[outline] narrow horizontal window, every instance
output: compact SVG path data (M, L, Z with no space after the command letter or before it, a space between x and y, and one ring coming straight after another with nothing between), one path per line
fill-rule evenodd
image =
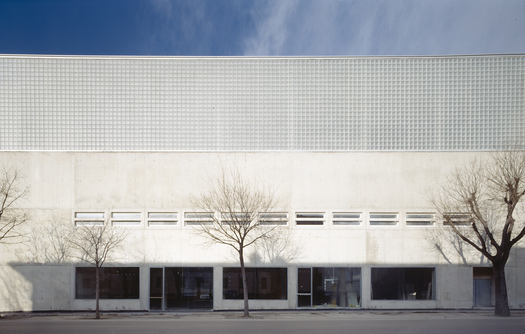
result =
M361 213L333 213L333 225L361 225L362 217Z
M164 219L177 220L178 214L176 213L148 213L148 219Z
M379 226L396 226L397 224L397 222L396 221L382 220L372 220L374 221L370 221L370 225Z
M177 225L178 218L178 214L173 212L155 213L150 212L149 214L148 212L148 225L151 226L170 226Z
M115 226L140 226L142 218L141 217L141 213L135 213L125 212L127 213L119 212L115 212L111 214L112 221L112 225Z
M184 222L186 226L207 225L213 225L214 220L214 216L213 213L199 212L186 212L184 215Z
M324 221L325 215L324 213L296 213L296 224L299 225L324 225Z
M397 219L398 215L396 214L370 214L370 218L373 219Z
M221 216L223 221L244 221L251 220L250 215L251 214L245 213L222 213Z
M116 220L112 221L112 225L115 226L139 226L141 225L140 221L114 221Z
M406 216L406 225L409 226L434 226L435 220L435 214L433 213L407 213Z
M104 213L96 212L90 213L82 212L78 212L76 213L75 214L75 218L78 219L104 219Z
M369 222L371 226L397 226L398 224L398 217L399 217L398 213L370 213L370 218Z
M259 215L260 219L259 221L261 225L287 225L288 221L288 214L286 213L262 213Z
M100 226L104 225L104 222L102 221L75 221L75 225L78 226Z
M117 219L121 220L125 219L130 220L140 220L141 218L141 214L139 213L112 213L112 219Z
M456 213L450 213L444 215L443 225L451 225L451 223L455 225L456 226L469 226L470 224L470 215L468 214Z
M315 218L319 218L323 219L324 217L324 213L297 213L296 216L296 218L304 218L308 219Z
M102 212L76 212L74 216L75 217L74 222L75 222L75 226L91 226L100 225L100 226L104 224L104 213Z

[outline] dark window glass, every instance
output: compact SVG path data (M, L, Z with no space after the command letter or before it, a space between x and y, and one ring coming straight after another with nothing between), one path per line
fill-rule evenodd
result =
M209 267L167 267L165 270L165 289L166 309L177 309L194 308L211 309L213 306L213 268Z
M298 293L311 293L311 268L299 268L298 271Z
M372 268L371 272L372 276L372 300L435 300L434 281L434 268Z
M104 267L100 269L100 299L139 299L139 267ZM92 267L76 267L76 291L75 293L76 299L96 299L96 280L95 276L96 268Z
M287 300L287 268L246 268L247 284L249 299L268 299ZM241 268L223 268L223 299L244 299Z

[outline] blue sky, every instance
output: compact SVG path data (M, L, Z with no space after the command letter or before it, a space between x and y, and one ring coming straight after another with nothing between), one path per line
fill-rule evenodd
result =
M263 56L298 55L412 55L480 54L493 53L525 53L525 0L497 0L436 0L432 1L382 0L194 0L178 1L160 0L0 0L0 54L138 55Z

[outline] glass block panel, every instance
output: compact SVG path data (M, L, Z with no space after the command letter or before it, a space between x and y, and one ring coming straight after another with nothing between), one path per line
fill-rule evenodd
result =
M160 150L233 151L299 150L328 151L381 150L392 151L460 151L496 150L516 141L525 131L525 101L523 97L524 55L455 56L437 57L353 57L333 59L321 58L265 58L256 60L242 57L205 59L199 58L69 57L2 55L0 59L0 77L6 84L0 85L0 129L0 150L78 150L155 151Z

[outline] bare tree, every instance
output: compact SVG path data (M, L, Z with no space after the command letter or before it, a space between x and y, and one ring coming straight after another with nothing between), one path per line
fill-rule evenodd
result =
M209 220L200 222L196 227L195 232L207 239L209 243L225 245L233 248L238 256L242 277L244 301L244 317L249 317L248 290L244 258L246 248L256 245L262 241L272 239L279 226L279 222L267 220L270 214L276 210L276 198L273 190L255 183L250 182L244 179L236 168L228 170L223 167L220 175L208 181L208 190L192 198L194 210L205 213Z
M20 229L22 225L28 221L29 217L27 211L20 208L20 203L27 194L29 189L23 185L21 175L19 169L0 167L0 242L5 243L16 243L22 241L23 232Z
M525 222L523 218L523 204L521 200L525 192L525 151L518 149L510 149L495 153L487 159L476 159L466 166L457 168L449 177L448 182L441 186L440 190L432 196L432 201L447 228L441 229L445 232L453 233L484 256L492 263L495 286L495 314L499 316L510 316L505 275L505 266L508 260L512 248L525 234Z
M86 262L95 267L96 291L96 319L100 319L100 309L99 305L100 293L100 270L113 251L120 246L128 234L128 230L122 227L112 226L110 222L106 220L105 222L98 224L94 223L89 225L75 226L75 232L69 240L70 245L77 251L77 256L81 261Z

